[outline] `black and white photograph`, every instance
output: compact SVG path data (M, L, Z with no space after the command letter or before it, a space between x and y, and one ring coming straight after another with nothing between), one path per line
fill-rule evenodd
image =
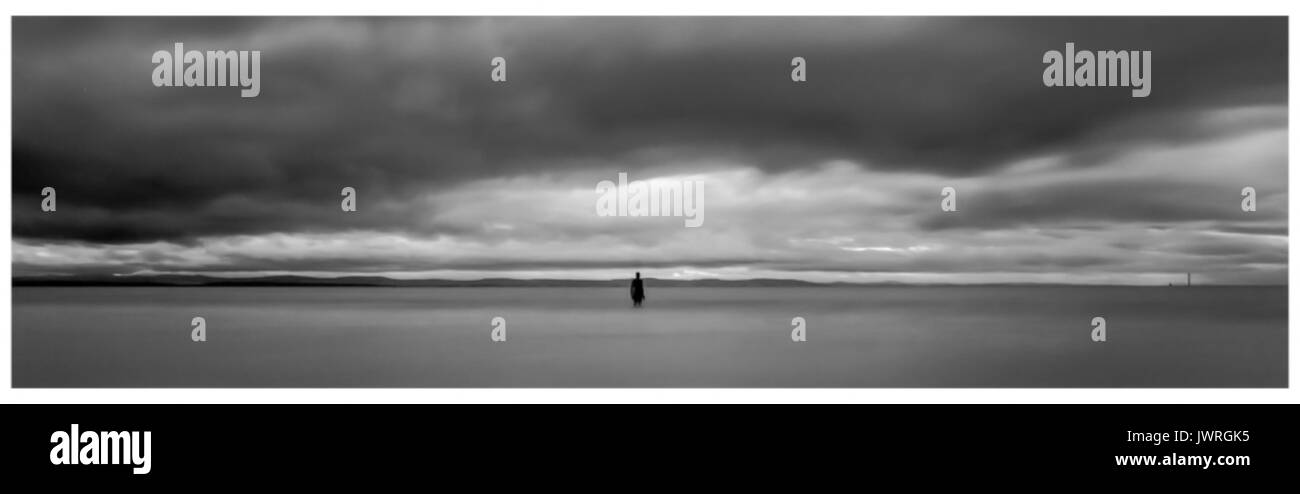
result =
M78 17L16 16L11 21L12 386L16 388L1286 388L1288 384L1288 18L1275 16L961 17L812 16Z

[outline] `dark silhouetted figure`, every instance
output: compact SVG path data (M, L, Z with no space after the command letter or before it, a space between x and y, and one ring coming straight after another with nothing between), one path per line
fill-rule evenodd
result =
M646 297L642 279L640 277L640 273L636 272L636 277L631 284L630 293L635 307L640 307L643 301Z

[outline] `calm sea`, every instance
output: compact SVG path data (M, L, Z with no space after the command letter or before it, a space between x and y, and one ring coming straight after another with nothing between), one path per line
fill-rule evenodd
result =
M645 308L633 309L624 288L510 288L190 287L186 288L14 287L13 384L19 387L1282 387L1287 385L1287 287L945 287L649 288ZM1108 342L1094 344L1090 338L1092 317L1106 317ZM205 317L208 342L192 343L190 321L195 316ZM807 343L790 341L794 317L806 319ZM491 342L492 318L505 318L507 342Z

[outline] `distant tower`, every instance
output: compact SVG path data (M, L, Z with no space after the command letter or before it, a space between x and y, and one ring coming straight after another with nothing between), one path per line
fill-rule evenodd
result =
M1191 274L1189 271L1187 274L1187 282L1186 286L1189 287L1191 286Z

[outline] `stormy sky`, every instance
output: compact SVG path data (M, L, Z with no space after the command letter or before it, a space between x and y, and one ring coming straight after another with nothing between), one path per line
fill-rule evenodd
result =
M633 271L660 278L793 278L820 281L1151 283L1179 282L1187 271L1213 283L1286 283L1287 260L1287 24L1275 18L152 18L15 18L13 25L13 266L15 276L192 273L231 276L282 274L460 278L625 278ZM261 95L242 99L235 88L155 88L151 55L179 41L189 50L261 50ZM1128 88L1048 88L1042 82L1044 51L1064 49L1066 41L1086 50L1151 50L1152 95L1133 99ZM685 229L681 218L597 217L595 185L624 171L634 180L703 180L705 224ZM358 190L358 212L340 211L341 187ZM939 210L943 186L958 190L958 212ZM41 188L57 188L58 212L41 211ZM507 59L507 83L491 82L492 57ZM790 60L806 59L808 82L792 83ZM1241 189L1257 189L1258 211L1241 211Z

